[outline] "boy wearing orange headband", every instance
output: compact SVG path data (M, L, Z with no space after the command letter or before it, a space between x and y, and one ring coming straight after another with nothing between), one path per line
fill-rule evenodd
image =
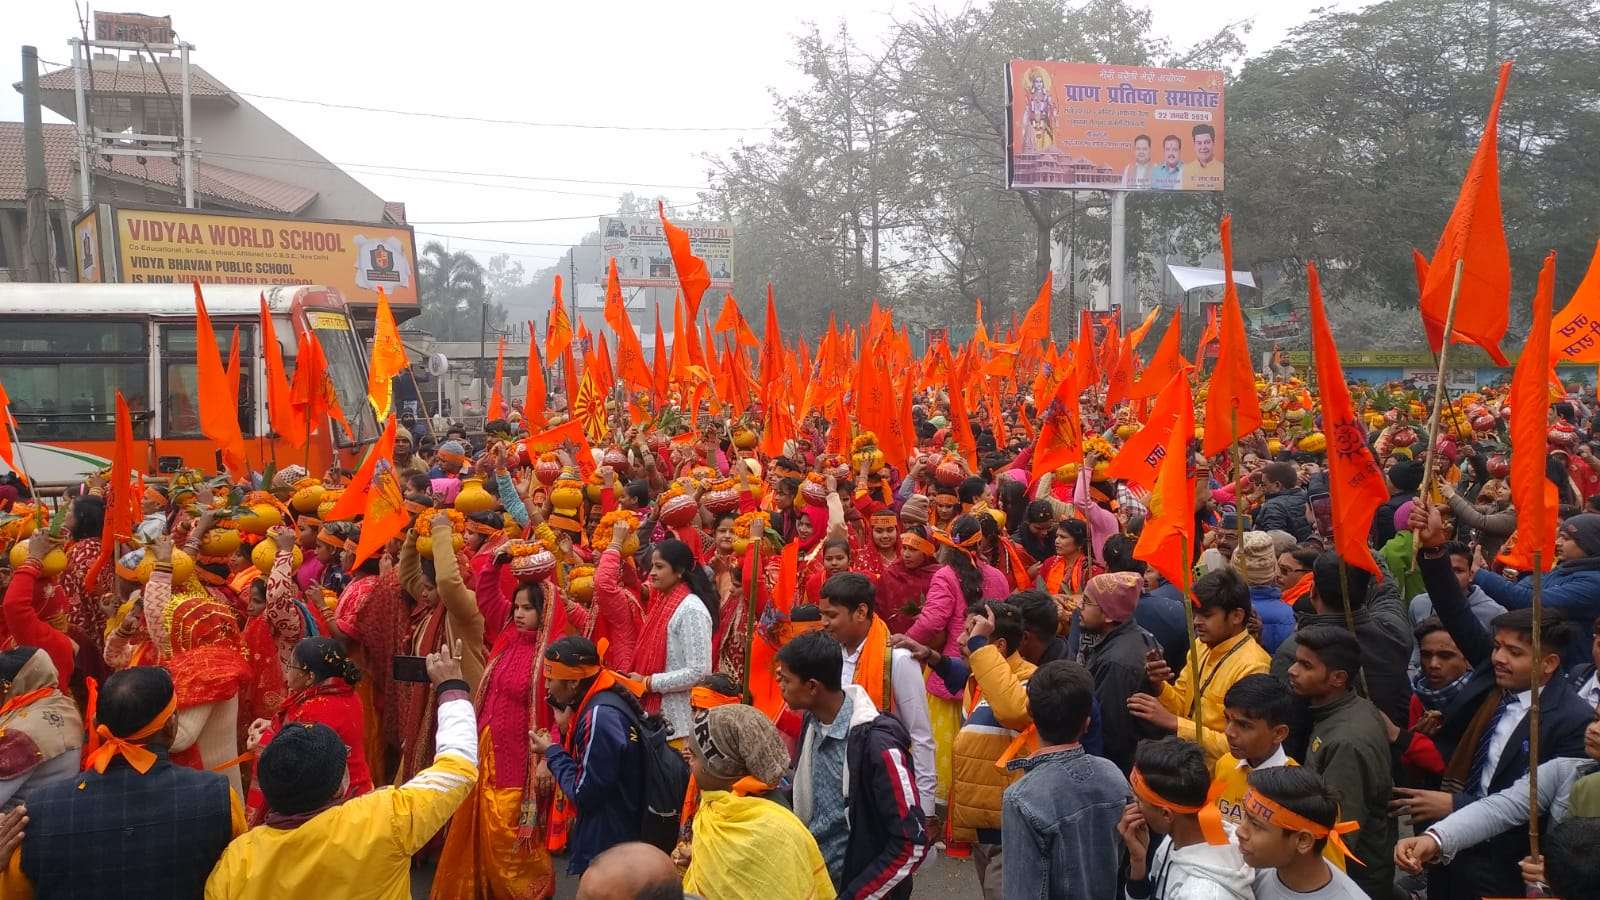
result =
M1171 737L1140 745L1129 781L1136 800L1127 806L1117 828L1129 852L1128 900L1171 900L1189 898L1252 900L1253 870L1244 861L1237 845L1229 841L1214 802L1207 796L1210 782L1203 751L1193 742ZM1151 834L1166 834L1169 839L1150 856Z
M1362 900L1367 896L1350 877L1329 863L1323 856L1326 845L1344 846L1343 836L1355 830L1355 823L1339 822L1339 805L1336 797L1319 775L1300 767L1273 767L1251 772L1243 802L1243 820L1235 833L1244 860L1258 872L1254 887L1256 900Z

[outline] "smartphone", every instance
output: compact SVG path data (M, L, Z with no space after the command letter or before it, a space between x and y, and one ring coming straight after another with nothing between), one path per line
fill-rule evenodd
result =
M426 658L421 656L396 655L392 659L392 677L394 681L421 683L427 683L431 681L426 668Z

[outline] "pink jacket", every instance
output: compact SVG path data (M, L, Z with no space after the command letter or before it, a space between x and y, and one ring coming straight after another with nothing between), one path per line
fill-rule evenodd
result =
M1093 560L1103 561L1103 545L1108 537L1121 531L1121 526L1115 515L1101 507L1090 498L1090 471L1085 469L1080 473L1073 495L1073 505L1085 516L1089 533Z
M964 628L967 604L961 590L959 577L954 569L945 564L934 574L929 584L924 604L916 619L905 634L913 640L937 650L950 657L960 657L959 636ZM979 563L982 585L981 600L1002 600L1010 594L1009 584L1002 572L986 563ZM929 692L947 700L959 699L959 695L950 694L940 677L930 671L926 679Z

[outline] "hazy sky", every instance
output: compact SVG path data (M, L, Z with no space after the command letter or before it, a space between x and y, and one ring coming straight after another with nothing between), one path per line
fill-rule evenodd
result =
M811 20L830 30L842 21L869 47L891 22L921 7L960 8L947 0L811 0L800 4L731 1L496 4L479 0L371 4L300 0L248 5L234 0L142 0L106 8L172 15L180 37L197 45L193 59L388 200L405 201L420 242L447 235L453 248L516 255L530 271L552 263L628 190L690 202L707 178L703 155L762 138L773 117L769 91L795 89L803 79L790 65L792 38ZM1327 0L1238 0L1209 4L1178 0L1149 0L1158 32L1183 47L1233 21L1251 21L1250 49L1265 49ZM31 42L48 62L70 60L67 38L78 30L73 0L35 0L7 4L0 68L0 120L21 120L20 95L9 87L20 78L19 46ZM259 96L541 122L707 129L679 132L485 124L333 109Z

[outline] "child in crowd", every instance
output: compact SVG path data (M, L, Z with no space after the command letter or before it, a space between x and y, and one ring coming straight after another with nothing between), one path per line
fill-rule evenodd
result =
M1244 861L1257 871L1253 889L1256 900L1361 900L1367 896L1346 874L1327 861L1324 855L1327 846L1343 847L1343 835L1356 830L1355 823L1338 821L1339 805L1336 796L1319 775L1299 766L1282 766L1254 771L1248 776L1248 787L1243 799L1244 819L1235 833Z

